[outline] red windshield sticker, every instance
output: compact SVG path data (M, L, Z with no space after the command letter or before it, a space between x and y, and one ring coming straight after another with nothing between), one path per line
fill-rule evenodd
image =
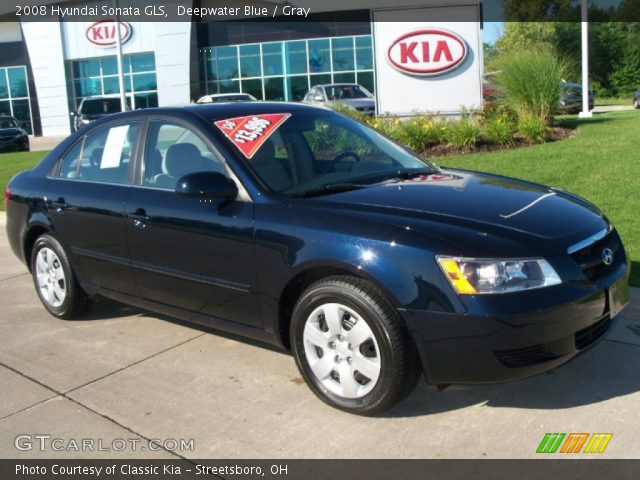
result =
M292 115L288 113L274 113L272 114L263 114L226 119L214 122L217 127L228 137L247 159L251 159L265 141L276 131L279 126Z

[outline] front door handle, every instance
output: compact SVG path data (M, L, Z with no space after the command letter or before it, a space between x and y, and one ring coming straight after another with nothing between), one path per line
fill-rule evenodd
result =
M135 212L128 215L133 221L136 228L146 228L146 222L150 219L146 212L144 208L137 208Z
M51 207L55 209L58 213L64 210L68 207L68 205L63 197L58 197L58 199L50 202Z

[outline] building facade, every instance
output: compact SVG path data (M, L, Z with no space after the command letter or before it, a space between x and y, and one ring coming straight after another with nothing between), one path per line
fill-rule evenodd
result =
M131 109L190 103L205 94L246 92L261 100L298 101L315 85L330 83L358 83L375 93L376 73L371 10L349 11L349 21L314 20L312 16L304 21L240 21L160 22L144 21L120 22L124 87ZM68 21L53 17L43 21L0 22L0 114L14 115L33 135L65 135L72 130L72 114L83 98L95 96L117 96L120 92L115 43L115 21L88 22ZM72 2L76 5L98 5L102 3Z

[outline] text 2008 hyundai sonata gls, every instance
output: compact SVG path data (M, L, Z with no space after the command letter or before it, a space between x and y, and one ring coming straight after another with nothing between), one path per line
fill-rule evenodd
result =
M75 318L85 312L97 294L159 312L290 348L307 385L327 404L355 413L372 415L393 405L412 390L421 372L432 384L494 382L529 376L556 367L604 336L628 299L628 261L618 233L598 209L583 199L555 189L494 175L438 168L358 122L324 109L296 104L258 102L134 111L110 116L69 137L32 170L15 176L6 191L8 236L13 250L30 268L39 297L49 313L61 318Z

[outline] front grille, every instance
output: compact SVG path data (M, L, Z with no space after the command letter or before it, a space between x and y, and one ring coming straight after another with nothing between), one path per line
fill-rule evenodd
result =
M602 259L602 253L605 248L611 249L613 253L613 264L618 263L620 254L622 255L621 243L616 232L612 231L601 239L571 254L572 259L577 262L581 270L587 279L592 280L596 280L605 274L612 265L605 265Z
M533 346L508 350L496 351L495 354L499 361L505 365L511 367L525 367L549 361L559 357L561 355L547 351L544 344L540 344Z
M583 349L591 345L607 333L611 325L611 319L609 313L602 318L602 319L586 328L575 333L575 346L577 350Z

